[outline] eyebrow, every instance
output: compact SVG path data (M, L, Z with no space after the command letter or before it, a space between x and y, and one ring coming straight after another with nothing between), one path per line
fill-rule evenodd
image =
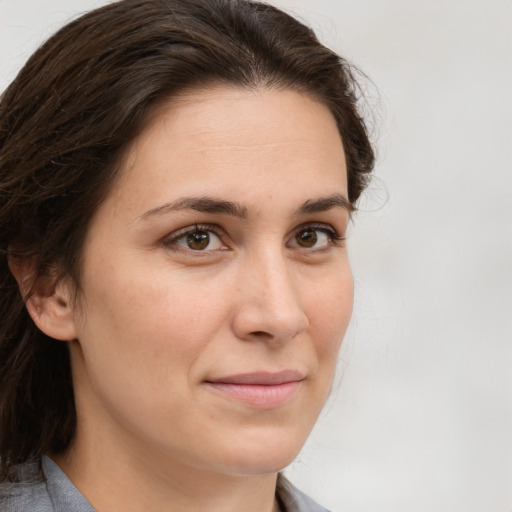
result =
M239 203L224 200L210 197L202 196L204 197L185 197L173 202L170 202L145 212L139 219L142 220L157 215L172 211L187 210L193 210L206 213L220 213L242 218L247 218L247 208Z
M149 210L140 216L138 220L144 220L151 217L167 213L173 211L188 210L192 210L205 213L216 213L225 214L244 219L248 217L248 211L247 207L239 203L202 195L201 197L186 197L170 202ZM294 214L296 216L318 213L330 210L334 208L342 208L350 213L355 209L350 202L341 194L334 194L314 199L310 199L306 201L297 208Z
M296 213L298 216L303 215L324 212L336 208L342 208L350 213L354 211L354 207L344 195L340 194L334 194L311 200L307 200L297 209Z

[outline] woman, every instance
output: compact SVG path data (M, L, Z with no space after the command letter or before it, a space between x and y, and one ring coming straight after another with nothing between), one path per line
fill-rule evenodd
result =
M324 510L277 475L299 453L328 395L340 346L352 308L352 279L343 236L375 160L363 121L357 111L357 85L346 62L319 43L310 29L270 5L240 0L124 0L92 11L63 28L32 56L0 101L1 264L0 399L0 451L3 485L3 510L59 511L206 510L285 511Z

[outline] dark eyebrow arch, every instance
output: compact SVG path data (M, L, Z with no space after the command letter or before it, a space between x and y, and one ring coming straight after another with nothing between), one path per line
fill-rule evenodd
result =
M248 217L248 212L247 208L239 203L205 196L199 197L186 197L170 202L149 210L140 216L138 220L144 220L151 217L167 213L171 211L190 210L206 213L216 213L225 214L244 219ZM346 210L350 213L355 210L351 203L341 194L333 194L328 196L307 200L296 210L295 215L299 216L323 212L335 208L341 208Z
M189 210L193 210L206 213L217 213L226 214L245 219L247 216L247 208L239 203L204 196L202 197L186 197L173 202L168 203L152 209L140 216L138 220L143 220L153 216L166 213L170 211Z
M297 209L296 214L298 216L323 212L335 208L341 208L347 210L350 214L355 210L354 206L348 201L348 199L341 194L333 194L331 195L312 200L308 200L305 202Z

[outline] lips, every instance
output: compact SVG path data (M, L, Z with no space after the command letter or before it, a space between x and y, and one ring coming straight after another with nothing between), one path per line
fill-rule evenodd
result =
M211 390L227 399L237 401L253 407L262 408L275 408L283 405L289 401L296 393L305 377L300 372L293 370L287 370L278 372L259 372L239 374L220 377L207 380L205 383Z

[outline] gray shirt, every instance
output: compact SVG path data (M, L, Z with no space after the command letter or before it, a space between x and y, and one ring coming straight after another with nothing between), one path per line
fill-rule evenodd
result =
M1 512L96 512L96 511L55 463L47 457L43 457L41 462L44 478L36 481L30 482L31 476L34 472L34 465L22 468L21 472L26 478L26 482L14 485L7 489L1 491L0 498ZM277 495L280 502L287 512L329 512L324 508L320 506L306 495L298 490L284 478L280 477L278 481Z

